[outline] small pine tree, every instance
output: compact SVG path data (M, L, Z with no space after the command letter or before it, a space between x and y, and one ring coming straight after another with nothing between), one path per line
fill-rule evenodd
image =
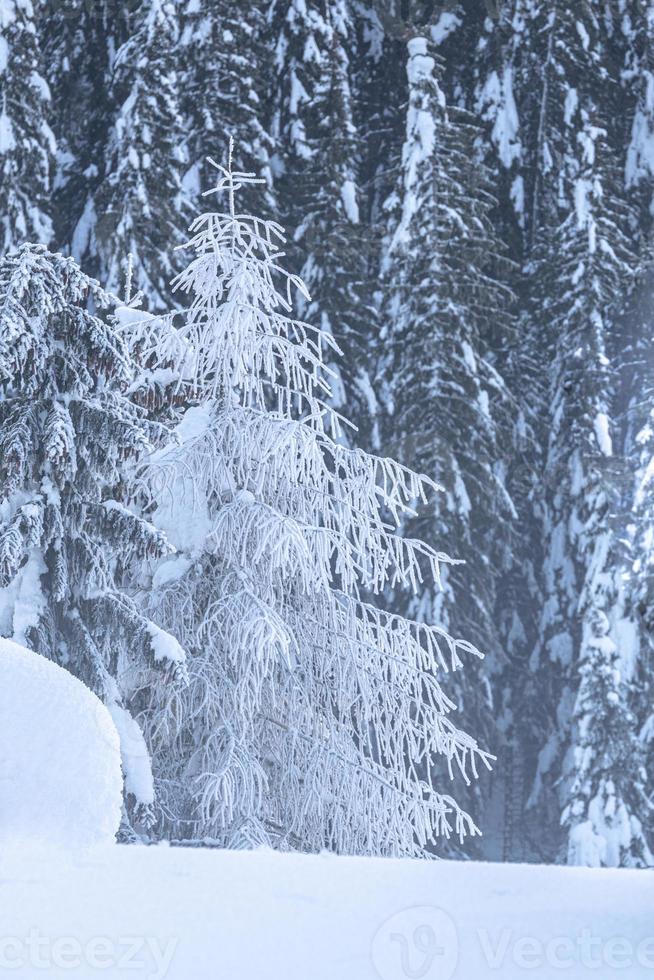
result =
M634 741L635 718L625 703L624 680L621 675L617 648L609 636L610 626L607 618L602 612L595 612L591 622L585 624L585 659L580 668L580 684L574 711L576 737L567 768L572 777L567 794L569 801L562 814L562 822L569 834L567 860L569 864L596 867L651 867L654 859L647 846L644 827L637 814L649 812L651 806L646 795L646 776L643 749Z
M0 251L5 252L28 240L49 243L52 236L50 209L51 174L56 146L48 121L50 91L41 71L36 28L37 18L31 0L4 0L0 9Z
M78 269L74 261L46 251L42 246L26 245L0 263L0 634L17 640L72 671L106 702L120 730L127 790L143 808L153 803L148 756L139 727L132 715L136 678L146 676L153 685L162 683L167 670L180 679L184 672L184 655L178 643L144 615L123 587L128 572L145 560L163 556L171 550L162 533L122 503L124 464L150 449L157 433L127 396L135 371L116 325L108 317L116 302Z
M156 569L150 610L191 651L188 689L162 705L152 701L150 731L172 835L211 837L225 846L260 843L318 851L324 848L351 853L420 855L439 836L477 834L475 824L450 796L435 790L437 756L445 757L450 774L474 775L490 758L449 717L454 706L442 689L439 674L460 668L463 656L478 651L436 626L406 620L362 601L361 593L379 594L387 585L416 587L425 575L438 576L447 556L420 542L399 538L391 529L431 487L430 482L388 459L380 459L342 445L338 416L324 404L329 397L323 354L335 348L331 336L291 316L291 290L306 292L300 279L282 270L279 225L236 212L235 192L254 178L228 167L215 189L229 193L228 211L201 215L192 227L194 259L175 284L191 298L176 334L167 337L164 361L170 361L171 343L179 342L182 373L200 401L179 426L181 447L163 450L144 470L157 508L153 520L175 530L186 551ZM151 351L162 339L153 321Z

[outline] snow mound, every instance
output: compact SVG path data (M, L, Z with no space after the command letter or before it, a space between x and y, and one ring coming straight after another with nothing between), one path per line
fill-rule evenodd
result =
M109 712L95 695L70 673L47 659L11 641L0 638L0 846L10 841L24 840L75 847L113 842L120 823L122 796L119 738Z

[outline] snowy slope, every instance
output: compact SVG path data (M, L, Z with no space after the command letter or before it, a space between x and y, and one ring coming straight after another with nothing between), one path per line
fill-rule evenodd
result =
M0 849L14 839L80 846L113 842L120 823L122 800L122 780L118 734L107 709L85 685L63 668L18 644L0 637Z
M17 851L3 855L0 877L0 968L15 965L12 975L22 977L122 977L182 980L385 980L466 980L568 977L572 980L615 975L642 980L654 976L654 876L647 872L304 856L267 852L231 852L182 848L120 846L76 856L29 856Z

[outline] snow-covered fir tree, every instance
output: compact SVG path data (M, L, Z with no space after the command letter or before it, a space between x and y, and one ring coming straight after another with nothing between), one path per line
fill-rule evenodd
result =
M271 139L266 127L266 98L271 86L273 58L267 19L268 3L261 0L236 5L226 0L208 0L200 4L193 0L187 0L179 6L180 37L178 49L180 57L180 104L186 128L187 164L185 187L194 204L198 203L210 171L209 158L220 152L228 135L234 139L240 169L259 171L267 180L257 188L259 205L265 212L272 208L270 164Z
M637 737L636 718L626 702L624 669L621 665L616 645L609 635L610 624L603 611L594 611L594 619L589 623L585 616L583 640L587 648L579 671L580 679L573 715L575 740L570 759L571 783L567 792L567 803L562 815L563 826L569 831L567 858L569 864L598 867L648 867L654 863L654 858L647 845L646 830L639 815L650 818L652 806L647 797L647 778L643 746Z
M637 661L634 665L634 682L637 690L636 705L637 730L645 769L645 797L642 801L642 817L650 847L654 847L652 831L652 799L654 790L654 679L652 670L654 622L654 492L652 477L654 469L654 410L650 408L649 418L637 434L638 466L636 472L636 489L633 510L634 531L633 560L630 595L631 605L630 610L639 640ZM649 387L647 395L650 406L654 400L654 394Z
M512 293L502 280L510 268L489 220L494 203L483 165L470 169L479 131L465 111L448 107L438 78L442 66L425 35L409 40L407 66L409 90L405 140L397 189L386 203L389 230L383 269L384 298L384 355L382 392L385 408L385 443L419 471L434 473L447 491L404 523L404 533L436 545L446 534L457 557L467 561L463 574L447 569L445 592L424 581L415 596L396 596L393 607L426 622L443 621L456 633L468 634L477 645L501 658L501 646L497 630L496 587L507 565L507 522L513 518L513 506L503 482L505 454L508 448L511 399L496 365L498 349L510 340ZM467 717L490 727L491 691L477 686L459 695Z
M653 190L654 186L654 4L649 1L645 4L630 3L621 23L625 39L624 65L621 76L627 97L628 110L624 114L625 122L631 124L627 137L627 149L625 163L625 181L627 190L631 192L638 210L638 221L633 223L633 234L636 240L646 241L649 235L654 214Z
M0 6L0 248L4 252L28 240L49 244L52 236L51 203L52 174L56 144L49 122L51 93L42 72L37 29L41 3L34 4L29 0L4 0Z
M632 243L640 246L638 276L615 344L621 363L621 383L618 405L623 417L621 438L624 449L625 477L622 482L623 498L623 532L630 545L625 561L626 568L627 614L623 629L631 631L631 659L629 678L634 688L632 708L643 757L646 780L645 794L639 811L650 847L654 845L652 801L654 797L654 672L652 668L652 625L654 621L654 553L654 496L651 482L654 421L654 355L651 326L654 318L654 282L651 239L654 193L654 3L628 4L621 22L625 37L625 54L622 78L626 92L628 109L624 116L629 128L625 166L625 183L632 200L637 220L632 220Z
M52 188L52 211L57 247L74 255L86 271L97 271L97 250L95 244L95 230L98 218L95 202L95 193L104 175L107 146L115 111L111 81L115 53L130 36L131 7L116 0L101 0L91 4L81 0L62 0L44 4L40 27L40 38L45 72L52 94L52 126L58 146L56 175Z
M124 282L126 258L133 255L133 286L148 298L151 309L163 309L168 305L170 280L181 264L180 254L168 250L182 242L187 220L187 205L182 183L184 165L182 124L176 66L176 47L180 41L176 4L170 0L149 0L141 4L135 16L131 36L116 53L113 62L112 91L116 114L106 149L104 178L94 197L95 222L93 230L93 246L97 254L97 275L109 289L119 292Z
M184 678L184 654L177 641L144 615L124 588L132 571L145 561L171 552L163 533L124 505L124 465L152 448L158 433L128 396L136 372L117 326L109 317L116 302L80 271L74 260L47 252L43 246L26 245L0 262L0 634L18 641L71 670L107 703L121 735L126 791L140 810L151 808L154 801L149 756L133 711L138 708L133 695L144 678L155 687Z
M547 405L547 443L542 498L545 545L541 639L530 665L538 673L530 698L532 721L549 735L542 746L531 803L537 823L547 826L550 817L553 843L561 815L553 801L559 799L569 842L560 844L571 862L632 863L644 851L637 804L624 757L638 757L637 732L630 722L627 664L632 652L620 646L617 628L625 604L618 574L622 558L614 517L618 502L613 467L612 397L614 376L610 370L609 332L631 283L634 260L628 237L629 211L621 192L620 172L603 127L602 111L614 96L613 82L604 78L602 60L605 25L589 7L580 19L568 8L540 10L549 57L539 113L538 176L532 186L532 256L529 270L533 314L548 364ZM556 724L547 719L554 706ZM557 796L547 790L557 785ZM611 705L602 702L610 693Z
M625 89L640 91L640 80L621 68L635 65L637 42L629 36L638 19L634 5L601 3L576 8L534 0L512 0L483 23L474 75L476 107L489 127L490 150L485 151L504 201L505 238L523 269L515 288L519 296L521 353L505 376L529 429L527 467L533 478L510 483L521 517L518 565L536 572L523 578L528 600L517 630L508 631L511 736L518 767L506 786L519 785L514 802L507 800L506 822L520 823L519 842L512 830L508 853L520 857L531 854L542 860L584 860L575 825L596 828L586 835L588 861L604 852L628 863L642 850L638 822L645 824L644 797L630 788L630 776L618 779L607 792L607 773L626 752L638 757L638 722L632 710L633 631L622 629L627 602L622 583L627 558L618 526L622 477L614 452L620 436L611 418L616 407L618 316L638 265L635 213L627 201L622 170L633 112L625 101ZM622 799L634 822L634 841L621 848L601 844L607 827L585 819L605 807L623 815ZM601 699L609 690L607 684L590 685L589 663L613 684L621 699L611 712ZM573 847L560 834L561 811L570 837ZM629 746L613 743L618 728ZM536 773L530 797L527 778ZM620 820L614 816L616 842Z
M377 330L372 281L378 262L378 248L361 211L360 171L361 139L357 130L353 100L353 55L356 35L350 0L330 0L326 2L275 0L271 14L275 45L276 90L273 99L271 129L276 149L272 160L279 208L293 236L288 248L310 293L311 301L298 300L301 315L320 324L321 329L334 335L343 353L342 360L329 365L340 377L332 380L332 397L335 408L345 411L359 430L358 442L366 447L379 444L376 426L377 405L371 379Z
M654 487L652 483L654 442L654 379L651 323L654 316L654 273L652 263L644 258L640 275L631 296L619 335L622 351L622 400L627 400L623 413L622 439L624 447L621 526L627 545L621 579L626 594L625 617L620 625L630 652L626 674L633 691L631 708L635 716L634 724L644 759L646 794L649 804L644 798L640 816L652 848L652 795L654 791L654 685L652 670L652 629L654 622Z
M178 343L183 382L194 389L200 404L187 412L179 428L180 447L163 449L145 466L143 483L151 488L155 524L168 529L184 553L157 564L148 609L190 651L188 689L172 693L164 707L153 696L148 731L153 745L167 834L208 838L230 847L264 842L279 847L359 853L419 855L440 836L476 834L475 824L441 785L448 772L469 779L490 759L452 720L453 705L441 687L442 678L477 651L432 623L411 621L364 602L362 593L380 594L386 586L415 588L452 559L421 541L400 538L393 529L433 487L430 481L395 463L342 445L340 419L330 407L324 354L335 346L331 335L292 317L291 302L295 290L308 297L302 281L281 267L281 227L237 211L236 192L255 178L226 168L216 189L228 195L227 211L201 215L192 226L194 259L175 283L191 300L173 334L151 325L150 349L169 363ZM438 756L445 757L445 774L438 773Z

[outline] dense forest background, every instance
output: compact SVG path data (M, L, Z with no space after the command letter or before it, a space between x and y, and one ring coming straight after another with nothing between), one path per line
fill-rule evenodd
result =
M487 655L454 683L465 725L498 755L495 772L469 791L485 836L479 853L492 859L591 862L576 816L587 811L620 851L597 862L643 865L654 833L654 453L651 228L654 200L654 3L646 0L469 0L459 3L333 0L0 0L0 223L3 251L30 240L72 256L108 290L123 296L129 254L146 309L156 312L174 303L169 281L186 264L186 228L214 180L205 158L225 159L229 135L235 139L238 165L265 176L247 205L283 222L288 232L286 263L305 278L312 296L300 313L333 334L342 348L333 403L359 427L354 442L431 475L445 488L437 507L421 507L403 530L467 562L448 571L442 593L425 586L412 598L389 596L396 610L472 639Z

